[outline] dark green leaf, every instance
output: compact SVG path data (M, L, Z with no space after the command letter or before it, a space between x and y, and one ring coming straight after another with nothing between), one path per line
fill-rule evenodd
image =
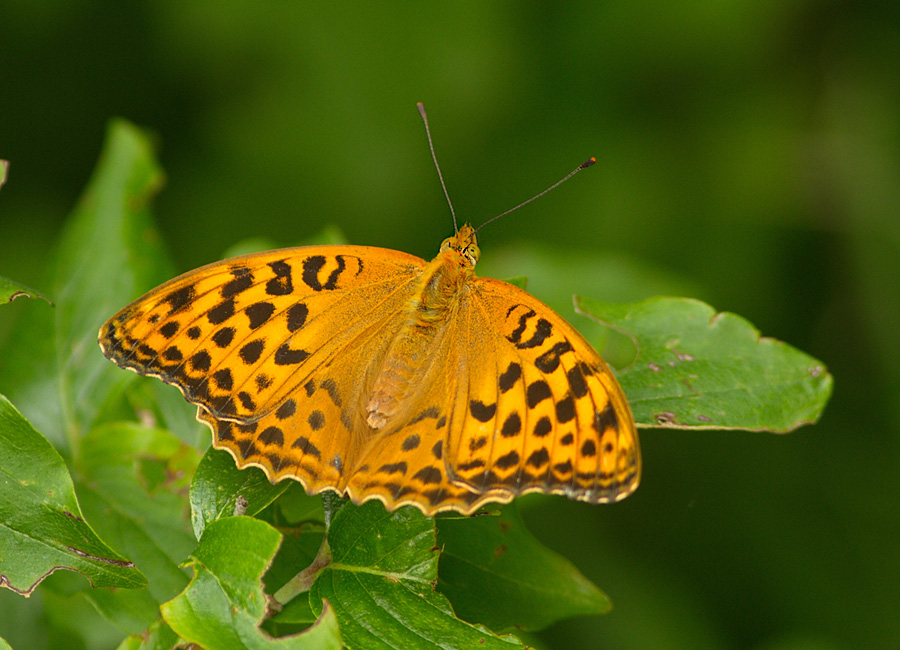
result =
M206 527L202 541L191 557L195 576L184 592L161 606L164 619L178 635L209 650L240 649L338 649L342 646L333 610L326 608L315 625L302 634L274 639L260 630L259 626L266 611L266 597L262 588L261 578L279 547L281 535L266 523L252 518L240 516L214 520Z
M201 539L205 529L212 521L235 514L235 508L238 498L243 497L247 502L245 514L252 516L260 512L288 489L292 481L286 480L275 485L271 484L262 470L254 467L243 470L238 469L233 458L227 451L215 449L211 447L200 462L191 484L190 496L193 530L197 539Z
M462 619L483 624L496 632L514 629L539 630L563 618L581 615L596 615L606 613L611 606L605 594L583 576L570 561L542 545L526 528L514 504L507 504L499 517L438 518L438 540L442 548L438 587L453 603L456 612Z
M49 299L44 296L35 290L23 284L14 281L8 278L0 276L0 304L11 302L17 298L24 297L37 298L41 298L50 303Z
M48 575L58 569L70 569L84 574L95 588L103 586L133 588L146 586L147 580L132 563L108 547L85 521L76 498L71 478L63 460L55 450L4 397L0 394L0 584L27 595Z
M96 334L104 320L146 290L172 275L150 220L149 202L161 186L164 178L156 162L150 140L136 128L120 119L110 123L103 151L90 183L68 221L60 241L50 282L57 305L50 320L45 314L29 313L11 334L12 344L6 352L0 373L0 385L14 387L10 395L39 430L43 431L58 445L77 444L77 439L87 429L114 386L134 377L120 372L99 353Z
M680 428L739 429L785 432L818 419L831 393L833 379L820 361L780 341L762 337L752 324L735 314L715 312L712 307L696 300L673 298L654 298L634 304L611 304L580 297L575 300L579 311L633 337L638 347L637 359L618 375L638 424L643 427L660 426Z
M332 555L331 563L319 574L309 594L314 612L321 612L325 600L333 606L341 626L342 637L347 647L369 650L397 649L500 648L523 647L515 637L498 637L484 628L466 623L456 618L446 598L434 590L439 550L436 545L433 519L424 517L416 508L406 507L389 514L380 503L370 502L359 507L347 504L335 514L327 535Z

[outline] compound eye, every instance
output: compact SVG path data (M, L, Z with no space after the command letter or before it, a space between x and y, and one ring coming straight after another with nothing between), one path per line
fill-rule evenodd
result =
M447 238L441 243L439 251L442 252L448 249L452 238Z
M480 253L479 249L476 245L472 244L466 247L465 256L470 260L473 265L478 261L480 257Z

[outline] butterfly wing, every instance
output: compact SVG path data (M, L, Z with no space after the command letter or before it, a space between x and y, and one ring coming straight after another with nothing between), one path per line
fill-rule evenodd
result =
M274 482L286 477L298 478L311 493L340 486L354 465L353 459L367 443L357 406L365 389L365 368L377 363L401 324L397 318L418 286L414 280L426 263L419 258L392 250L352 246L316 246L265 252L215 263L168 281L120 311L100 329L100 343L105 355L121 366L177 386L188 401L198 405L198 417L213 429L215 446L229 450L240 466L255 465L263 468Z
M621 500L637 488L641 466L637 434L626 399L607 366L576 330L537 299L509 284L489 279L474 279L460 297L459 310L440 327L429 347L420 351L429 361L416 376L420 388L410 398L405 418L366 449L344 486L355 503L376 497L390 508L411 503L427 514L450 510L470 514L487 502L509 502L517 495L533 492L553 493L595 503Z
M600 356L571 325L531 295L507 283L481 277L472 283L472 291L460 319L455 368L463 369L450 422L445 454L449 479L481 495L472 505L476 507L487 500L507 501L514 496L534 491L558 494L590 502L619 501L637 488L641 467L638 438L629 406L619 385Z
M389 508L411 503L429 515L446 509L469 513L489 501L507 502L519 494L540 490L594 502L619 500L636 488L640 472L639 449L631 415L621 390L601 359L572 327L529 294L497 280L473 279L461 294L458 311L436 327L432 340L415 354L414 389L404 397L399 416L383 429L368 427L365 414L375 375L405 324L405 310L422 289L419 279L426 262L404 253L367 247L323 246L266 252L209 265L168 282L120 311L101 328L100 342L105 354L119 365L177 386L214 432L214 446L230 451L239 466L260 466L273 481L294 477L312 494L330 488L359 503L375 497Z

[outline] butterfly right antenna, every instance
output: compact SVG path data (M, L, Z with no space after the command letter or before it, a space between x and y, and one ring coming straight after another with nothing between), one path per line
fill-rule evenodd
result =
M591 157L554 184L536 195L512 208L488 220L480 225L475 229L475 233L488 224L519 209L545 195L569 179L580 171L596 163L596 158Z

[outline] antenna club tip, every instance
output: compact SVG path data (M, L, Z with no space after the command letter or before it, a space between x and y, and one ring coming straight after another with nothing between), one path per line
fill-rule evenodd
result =
M417 102L416 104L418 112L424 117L425 113L425 108L423 103L421 102Z
M593 165L597 162L596 158L592 156L581 165L580 168L583 169L589 167Z

